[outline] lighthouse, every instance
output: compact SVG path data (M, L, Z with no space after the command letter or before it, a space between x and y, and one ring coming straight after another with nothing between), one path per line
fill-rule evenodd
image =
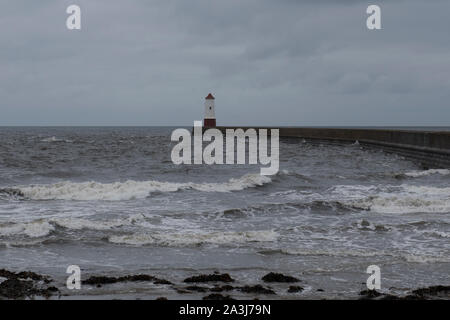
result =
M216 125L215 110L215 106L214 102L215 100L214 96L210 93L206 96L205 101L205 110L204 123L204 127L215 127Z

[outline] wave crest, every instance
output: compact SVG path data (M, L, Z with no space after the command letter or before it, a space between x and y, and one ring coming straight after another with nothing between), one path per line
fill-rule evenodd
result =
M31 238L37 238L46 236L50 234L55 229L54 226L47 221L42 219L41 219L30 222L22 223L11 223L0 225L0 236L11 236L23 234Z
M420 186L403 184L401 185L338 185L331 188L327 189L325 194L319 193L311 193L307 191L290 190L282 192L273 193L269 196L281 197L298 202L302 204L310 204L312 208L314 204L323 206L328 205L332 207L350 210L365 210L380 213L450 213L450 187L442 187Z
M430 169L426 170L418 170L407 172L403 175L410 177L420 177L437 174L444 175L448 175L450 174L450 170L448 169Z
M146 233L126 235L120 235L110 236L108 240L113 243L139 246L156 244L156 245L180 247L191 246L195 246L205 244L214 244L218 245L231 244L241 244L249 242L266 242L277 241L278 235L274 230L263 230L261 231L224 232L198 232L176 233Z
M23 193L20 189L14 188L0 188L0 199L23 199L25 195Z
M204 192L227 192L238 191L253 187L261 186L272 181L269 177L257 174L248 174L238 178L233 178L224 183L197 183L189 182L185 183L163 182L154 180L146 181L136 181L130 180L125 182L101 183L92 181L79 183L67 181L54 184L44 185L33 185L16 188L27 198L33 200L102 200L119 201L146 198L153 192L175 192L181 190L191 189Z
M450 188L442 187L444 188L425 186L417 186L404 184L397 186L349 186L343 185L332 187L331 193L336 197L338 201L345 205L364 210L381 213L446 213L450 212Z
M440 253L428 254L423 254L407 252L395 252L382 250L380 251L375 250L347 249L324 249L302 248L287 248L285 249L269 249L260 251L259 253L267 255L278 254L305 256L318 256L341 257L371 258L374 257L388 257L399 258L408 262L417 263L427 263L450 262L449 257Z

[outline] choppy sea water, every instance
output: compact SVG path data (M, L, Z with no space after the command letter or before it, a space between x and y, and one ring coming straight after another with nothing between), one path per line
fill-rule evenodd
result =
M62 286L65 282L67 265L80 265L83 279L95 274L114 276L147 273L181 284L186 277L202 273L227 272L242 285L261 283L261 277L271 271L297 276L305 290L300 293L287 293L285 285L270 285L278 294L269 298L295 299L324 298L354 298L364 288L369 264L381 267L382 289L401 292L418 287L447 284L450 271L450 169L424 170L415 162L378 150L366 150L357 144L341 145L310 143L297 139L280 139L280 172L274 176L259 176L260 165L174 165L170 158L172 128L0 128L0 267L14 271L30 270L51 275ZM104 285L100 288L83 287L81 291L66 291L67 297L106 298L200 298L204 295L196 292L181 294L169 286L146 283ZM253 296L235 293L236 298Z

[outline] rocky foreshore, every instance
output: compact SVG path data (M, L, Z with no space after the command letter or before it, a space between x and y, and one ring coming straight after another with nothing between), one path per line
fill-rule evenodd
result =
M30 271L26 271L17 273L3 269L0 269L0 299L19 299L32 298L37 296L40 297L48 298L59 293L59 289L54 286L50 285L53 281L50 277L38 274Z
M233 294L248 295L248 300L260 297L274 299L279 295L290 293L296 293L295 299L301 299L304 287L296 284L304 281L290 275L272 272L265 275L261 278L262 283L242 285L233 285L237 282L230 274L217 272L212 274L200 274L189 277L178 283L146 274L127 275L117 277L100 275L89 277L81 282L85 286L100 288L116 283L135 282L150 282L156 285L166 285L180 295L201 293L204 300L234 300ZM60 294L66 284L56 284L51 277L30 271L16 272L0 269L0 299L8 299L61 298L69 294ZM362 290L356 299L365 300L413 300L450 299L450 286L439 285L410 290L407 295L399 295L371 290ZM267 284L277 284L277 290ZM167 297L157 297L158 300L167 300ZM324 289L316 288L316 292L324 292Z
M446 299L450 299L450 286L445 286L440 285L436 286L432 286L425 288L420 288L412 291L408 294L404 296L399 296L387 293L382 293L375 290L364 290L360 292L360 299L367 300L367 299L372 300L425 300Z

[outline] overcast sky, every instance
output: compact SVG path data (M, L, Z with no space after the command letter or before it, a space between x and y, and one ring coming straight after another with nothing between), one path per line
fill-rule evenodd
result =
M363 1L353 0L119 0L2 0L0 10L0 125L192 125L192 120L202 120L204 97L211 91L216 97L216 114L218 125L240 125L356 126L363 125L450 125L450 0L416 0ZM82 12L82 31L71 31L66 28L66 7L71 4L80 5ZM366 27L366 9L369 4L379 4L382 10L382 30L369 31Z

